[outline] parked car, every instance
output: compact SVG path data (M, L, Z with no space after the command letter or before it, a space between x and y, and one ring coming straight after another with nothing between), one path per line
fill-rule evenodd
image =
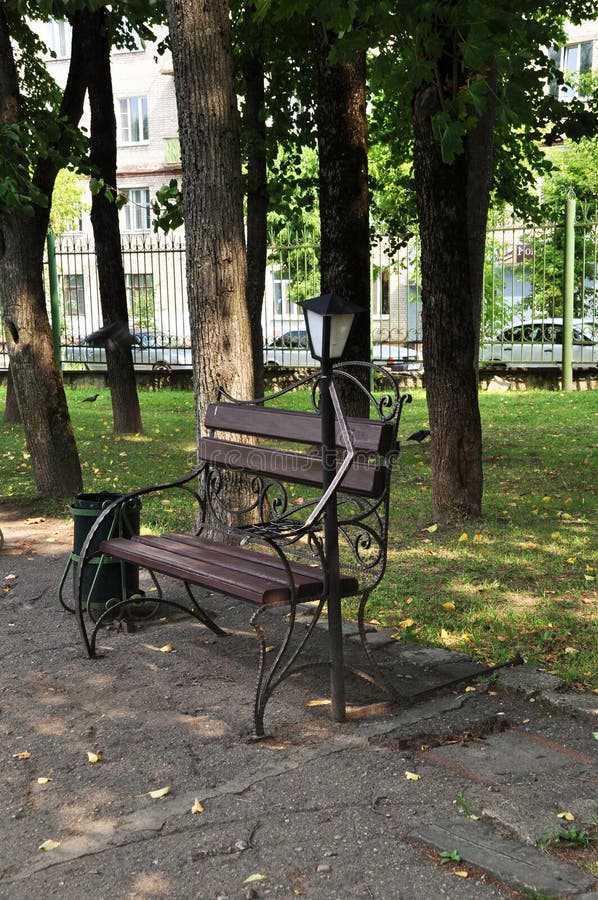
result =
M159 333L153 334L141 331L133 333L136 341L131 347L134 366L140 370L150 370L160 368L170 369L191 368L192 364L192 352L190 348L171 346L170 338ZM67 345L63 347L63 360L67 363L83 363L88 371L104 370L106 366L106 353L104 348L91 345L84 338L73 345Z
M483 343L480 356L481 361L510 367L543 366L558 366L562 364L564 331L562 317L540 320L528 319L505 328L491 341ZM598 365L598 341L594 340L581 324L573 324L572 362L578 367L589 367Z
M286 332L266 345L264 349L264 366L269 367L317 367L320 363L311 356L306 329L294 329ZM393 343L376 343L372 348L372 361L395 371L414 370L421 369L422 364L415 349Z
M306 329L295 329L286 332L264 346L264 365L269 368L282 367L311 367L319 365L318 361L313 358L310 351L307 333Z
M415 348L395 343L382 343L380 344L375 344L372 349L372 361L387 368L391 371L420 371L424 368L420 353Z

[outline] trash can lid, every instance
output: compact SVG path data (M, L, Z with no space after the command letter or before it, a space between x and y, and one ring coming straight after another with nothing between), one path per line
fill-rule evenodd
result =
M101 509L111 502L123 496L123 494L105 491L94 493L79 493L75 495L72 505L72 507L80 509Z

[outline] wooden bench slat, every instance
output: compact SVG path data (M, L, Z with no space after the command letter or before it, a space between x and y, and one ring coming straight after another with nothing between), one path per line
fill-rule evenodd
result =
M223 545L215 542L203 546L195 542L182 541L176 534L165 534L160 536L134 536L131 540L135 542L156 547L193 560L202 559L218 567L231 570L235 576L241 574L263 579L272 583L288 586L286 574L278 558L267 554L248 553L245 547ZM296 566L293 571L295 583L312 585L316 582L322 584L321 570L317 568L302 567L305 571L300 571Z
M179 533L162 534L161 538L175 541L179 544L186 544L192 552L198 553L215 552L231 560L235 565L238 558L239 544L225 544L211 541L198 535ZM282 565L278 556L261 552L250 547L243 545L242 549L243 555L248 560L255 560L261 567L266 566L276 570L282 570ZM321 569L319 565L310 566L293 560L293 573L300 573L310 579L321 578ZM143 536L147 541L152 536ZM139 538L133 536L133 540Z
M206 428L233 433L244 434L311 444L321 444L321 420L319 414L300 411L292 411L266 407L238 405L233 403L213 403L208 406L205 418ZM393 425L389 423L348 416L347 421L356 450L367 453L383 455L393 449ZM337 441L341 444L337 433Z
M240 444L215 438L201 438L199 445L199 457L206 461L231 468L268 475L283 480L315 486L322 486L322 464L320 458L292 452ZM384 466L374 464L361 463L350 466L338 490L370 497L377 497L382 494L386 481L386 470Z
M230 548L226 545L206 541L204 545L196 545L196 554L181 553L181 545L186 549L191 547L177 540L178 535L165 535L161 537L138 536L131 540L124 538L116 538L102 542L100 546L101 551L119 559L148 568L154 571L239 597L259 605L288 604L292 597L281 562L277 567L275 558L246 551L243 547ZM296 586L296 600L316 599L322 594L323 584L320 571L315 568L310 578L290 564ZM357 590L357 580L349 576L341 578L341 592L348 597ZM232 566L233 556L228 550L236 550L236 565ZM255 557L260 557L263 564L260 570Z

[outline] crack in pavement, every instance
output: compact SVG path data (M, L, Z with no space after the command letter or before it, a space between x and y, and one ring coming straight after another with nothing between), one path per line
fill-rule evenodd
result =
M456 697L440 698L427 702L424 710L414 708L401 711L389 721L360 726L358 734L335 735L318 746L309 750L299 750L300 755L293 758L272 763L249 775L234 778L210 790L199 792L194 789L175 796L169 795L160 806L137 811L116 822L112 821L106 831L100 836L89 837L78 834L67 838L52 852L52 858L33 859L12 873L7 869L1 875L3 883L14 883L25 879L36 873L79 859L103 853L108 850L152 839L159 835L169 819L185 815L191 819L190 810L196 798L203 802L227 796L241 794L258 783L284 775L309 765L315 760L368 746L371 739L395 730L401 725L411 725L461 708L466 701L470 701L472 695L461 695Z

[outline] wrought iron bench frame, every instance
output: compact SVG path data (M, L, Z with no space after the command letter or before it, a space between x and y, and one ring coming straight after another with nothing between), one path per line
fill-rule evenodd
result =
M181 579L191 602L187 605L162 596L161 603L186 612L218 635L226 634L199 605L192 591L192 583L256 605L250 621L259 641L259 660L254 705L255 735L264 736L264 709L275 688L298 667L298 659L309 640L326 602L329 589L323 523L325 506L336 501L342 563L340 597L359 597L357 621L361 643L380 684L388 695L396 693L377 663L366 637L365 612L369 596L384 576L387 554L391 471L398 453L397 432L403 404L412 398L400 392L388 371L371 364L350 362L334 365L333 382L347 381L366 395L370 410L370 419L350 418L336 426L339 449L338 484L322 496L322 462L316 455L282 450L279 443L302 443L312 448L320 442L319 371L261 400L237 401L221 389L216 402L208 407L205 423L209 435L199 441L199 464L178 480L146 487L121 496L102 511L81 548L76 581L75 607L80 631L88 656L95 656L98 630L131 604L139 603L139 596L116 601L87 628L82 583L95 533L110 515L118 522L118 509L134 498L178 488L190 492L199 508L193 534L122 538L110 536L99 545L106 559L120 559L142 566L155 578L155 572ZM289 607L286 633L273 656L267 653L263 613L280 604ZM301 413L267 406L299 387L311 387L313 412ZM231 475L245 474L245 501L241 507L230 506L226 488ZM276 447L263 447L218 438L218 431L241 434L241 440L258 437L276 441ZM311 619L303 634L295 634L298 605L310 600ZM315 490L315 497L294 503L289 487L298 484ZM242 584L229 581L230 568L242 563L250 571ZM382 390L374 392L363 383L374 379ZM224 534L226 544L214 540L215 527Z

